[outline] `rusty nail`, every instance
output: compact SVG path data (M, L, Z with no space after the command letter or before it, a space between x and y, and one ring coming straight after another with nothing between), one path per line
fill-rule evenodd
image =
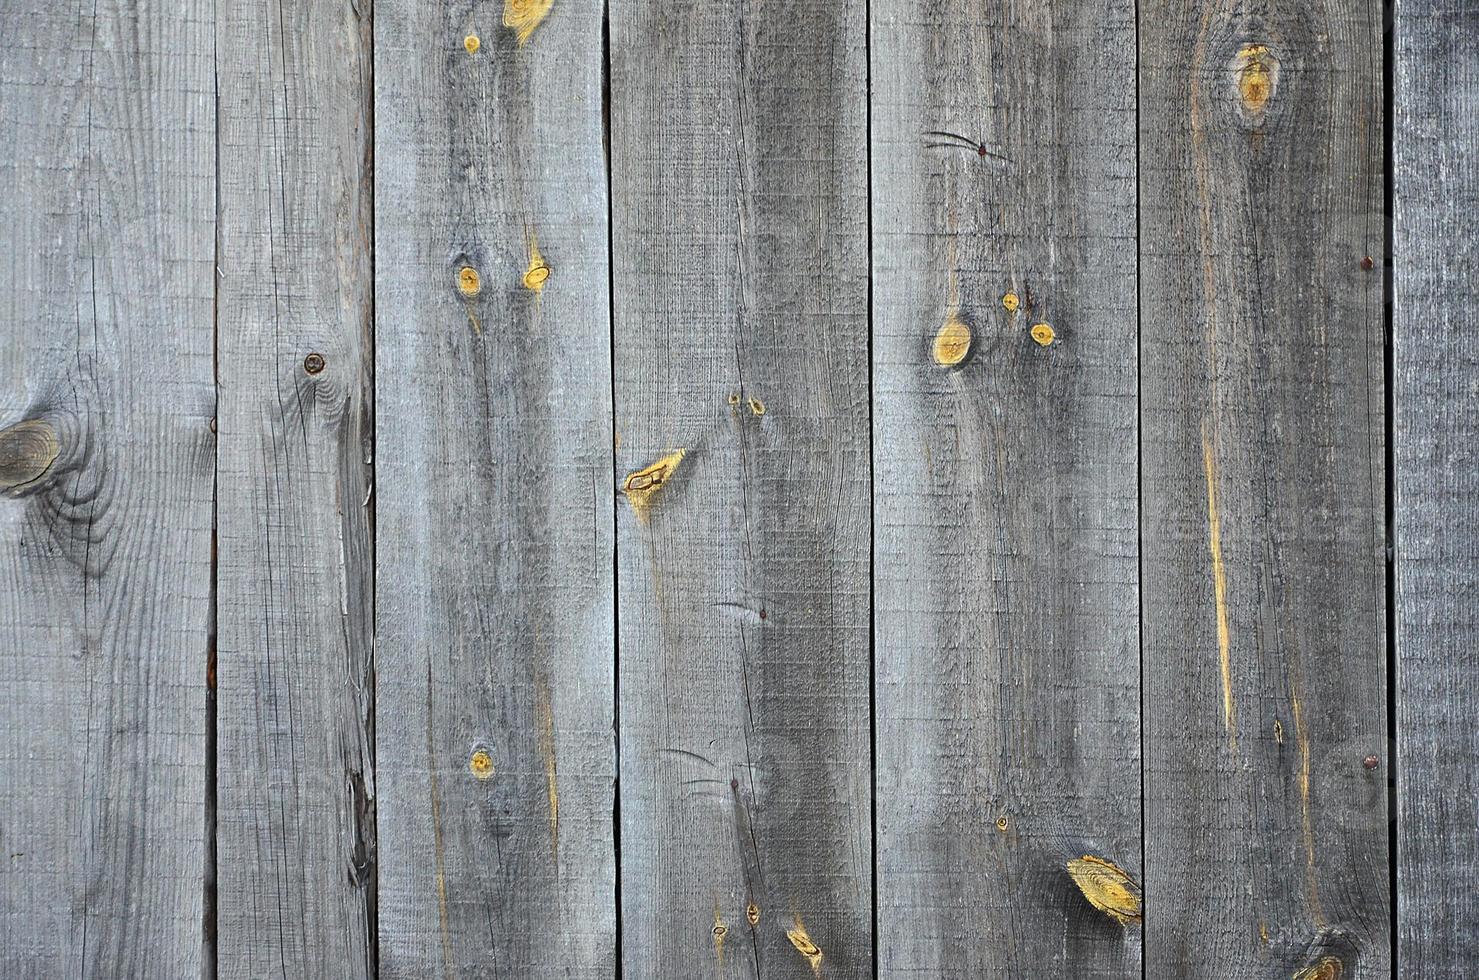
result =
M1374 260L1369 256L1365 256L1361 262L1361 266L1364 270L1371 271L1374 267Z
M306 372L311 375L315 375L321 372L325 366L325 361L322 355L315 353L310 353L305 358L303 365Z
M1363 766L1368 770L1374 770L1379 765L1379 759L1377 755L1373 754L1367 756L1363 761Z

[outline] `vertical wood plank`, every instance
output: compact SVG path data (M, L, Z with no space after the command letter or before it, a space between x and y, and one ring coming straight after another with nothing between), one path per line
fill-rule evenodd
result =
M373 784L371 757L373 576L369 503L373 272L369 159L370 59L368 6L324 0L221 0L216 9L219 99L218 483L217 742L217 976L367 977L373 975Z
M1479 212L1479 9L1473 0L1400 0L1396 5L1394 140L1394 433L1399 776L1398 955L1403 977L1468 977L1479 960L1479 845L1473 832L1479 823L1479 772L1479 532L1479 388L1479 333L1476 328L1474 213Z
M1140 860L1139 669L1137 569L1134 6L1126 2L1010 2L990 7L953 0L875 0L872 8L875 321L876 637L879 974L885 976L1140 976L1139 910L1124 906L1125 924L1090 905L1067 869L1086 856L1108 862L1138 881Z
M1347 0L1311 5L1151 1L1140 4L1143 585L1145 649L1147 975L1265 978L1316 969L1323 975L1381 977L1390 971L1384 564L1383 215L1383 89L1381 5Z
M612 521L607 201L602 141L602 12L599 4L511 0L506 4L384 0L376 6L377 767L380 855L380 976L610 977L615 969Z
M627 491L619 513L622 950L626 976L687 979L700 976L871 976L868 637L869 519L865 28L863 3L808 0L778 8L740 0L616 0L610 10L615 355L618 485Z
M0 976L194 976L201 972L205 747L204 712L211 558L214 127L210 5L147 5L103 0L80 8L30 2L0 4L0 358L0 684Z

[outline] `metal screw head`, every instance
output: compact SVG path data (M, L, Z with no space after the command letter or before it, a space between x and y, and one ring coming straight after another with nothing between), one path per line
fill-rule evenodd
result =
M1363 270L1369 271L1374 268L1374 261L1371 256L1366 256L1361 261L1361 266Z
M1379 759L1377 755L1373 754L1367 756L1363 761L1364 768L1368 770L1374 770L1379 765Z
M325 360L321 354L315 353L310 353L305 358L303 365L306 372L311 375L315 375L321 372L325 366Z

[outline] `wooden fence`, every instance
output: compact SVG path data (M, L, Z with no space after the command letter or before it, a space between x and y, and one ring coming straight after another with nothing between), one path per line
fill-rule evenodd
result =
M1464 978L1479 975L1479 354L1474 220L1479 211L1479 0L1138 0L378 0L7 0L0 8L0 489L0 975L8 977L437 978L969 977Z

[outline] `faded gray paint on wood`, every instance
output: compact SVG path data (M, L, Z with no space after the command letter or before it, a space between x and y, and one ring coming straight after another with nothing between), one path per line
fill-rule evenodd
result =
M369 977L373 970L373 780L371 770L373 559L370 534L371 206L369 177L370 23L350 3L319 1L224 0L217 7L219 170L217 633L217 976Z
M988 10L967 2L873 4L874 437L876 474L876 667L879 975L936 977L1057 975L1139 977L1141 931L1092 908L1067 873L1068 860L1092 854L1139 876L1140 851L1136 436L1134 9L1131 3L1011 3ZM936 363L933 341L948 321L970 330L970 350L958 366ZM1031 335L1040 323L1054 331L1046 347Z
M1148 976L1285 977L1330 957L1342 962L1340 976L1379 977L1390 973L1388 873L1384 551L1382 38L1379 5L1343 0L1318 7L1155 1L1140 4L1142 485L1147 967Z
M610 8L617 482L680 449L685 456L637 513L640 490L619 511L622 962L630 977L811 976L813 956L828 978L871 976L868 631L869 508L864 4L810 0L780 8L726 0L618 0Z
M1479 336L1476 332L1476 243L1472 217L1479 212L1479 4L1469 0L1400 0L1396 7L1394 142L1394 427L1399 776L1398 951L1404 977L1466 977L1479 959L1479 839L1479 769L1479 454Z
M612 519L607 234L602 128L602 25L599 5L559 2L523 43L501 23L501 5L384 0L376 8L377 755L381 977L603 977L613 975L615 955Z
M210 8L207 4L143 5L103 1L78 9L6 2L0 11L0 343L0 559L0 837L0 974L9 977L195 976L201 972L204 841L204 714L211 556L214 113Z

